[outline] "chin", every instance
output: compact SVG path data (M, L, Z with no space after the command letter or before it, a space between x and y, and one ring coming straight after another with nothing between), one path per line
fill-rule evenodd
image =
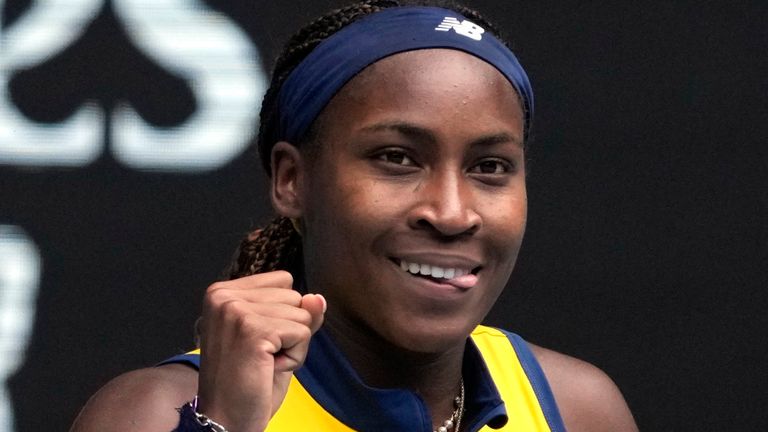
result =
M386 326L383 330L387 333L380 335L392 344L406 351L425 354L446 352L459 347L463 347L466 339L477 325L465 321L424 319L415 322L411 319L404 325Z

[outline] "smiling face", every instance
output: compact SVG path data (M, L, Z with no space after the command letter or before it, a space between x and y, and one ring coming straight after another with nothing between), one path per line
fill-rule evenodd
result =
M401 53L376 62L348 83L333 99L318 119L318 149L305 161L298 194L303 222L306 275L310 291L323 293L329 302L328 318L358 330L373 332L396 346L419 352L436 352L462 342L487 313L502 290L512 270L523 236L527 211L523 144L523 114L515 90L495 68L473 56L454 50L432 49Z

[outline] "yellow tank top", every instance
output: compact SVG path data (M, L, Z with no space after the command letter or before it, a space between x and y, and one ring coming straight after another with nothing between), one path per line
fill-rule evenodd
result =
M342 432L351 431L432 431L431 418L425 405L418 395L404 390L385 390L368 387L360 379L326 334L321 331L313 337L306 363L293 377L283 404L268 425L267 432L322 431ZM463 375L466 389L466 408L461 431L558 432L566 431L545 376L525 341L515 334L489 327L479 326L474 331L465 351ZM183 362L199 366L199 352L193 352L165 362Z

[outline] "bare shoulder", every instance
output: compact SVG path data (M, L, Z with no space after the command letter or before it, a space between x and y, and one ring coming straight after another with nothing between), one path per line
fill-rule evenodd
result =
M193 398L197 391L197 372L192 368L178 364L142 369L126 373L113 379L92 396L80 413L69 432L104 431L162 431L167 432L173 430L178 424L178 415L176 408Z
M601 370L587 362L544 348L531 344L529 345L547 377L568 432L589 431L607 431L618 432L638 430L631 413L620 391L613 381Z

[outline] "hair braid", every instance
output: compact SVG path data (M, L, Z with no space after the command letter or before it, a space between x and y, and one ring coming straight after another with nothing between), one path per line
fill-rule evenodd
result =
M262 273L277 270L286 270L290 268L300 254L301 244L300 236L289 219L285 217L280 216L275 218L263 228L252 231L243 239L235 254L234 258L226 272L226 276L230 279L234 279L258 273Z

